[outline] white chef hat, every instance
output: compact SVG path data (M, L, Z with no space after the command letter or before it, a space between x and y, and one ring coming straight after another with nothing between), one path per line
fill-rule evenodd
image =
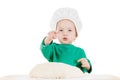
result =
M52 30L56 30L56 26L57 22L63 19L68 19L72 21L73 21L73 22L75 25L77 32L77 36L79 32L81 29L82 25L80 20L79 17L78 13L75 9L71 8L60 8L54 12L50 25L50 28L51 26Z

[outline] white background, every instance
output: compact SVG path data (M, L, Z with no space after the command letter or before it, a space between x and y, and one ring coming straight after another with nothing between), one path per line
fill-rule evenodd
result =
M109 74L113 75L120 76L120 55L119 57L120 51L120 4L119 0L40 0L0 0L0 78L1 76L12 75L28 75L30 71L36 64L40 64L41 63L46 62L46 60L41 53L39 47L40 49L40 44L42 40L47 34L47 33L50 29L50 20L55 10L62 7L68 7L75 8L79 13L83 26L83 27L79 35L79 38L73 43L81 47L85 50L87 56L91 61L93 68L92 74Z

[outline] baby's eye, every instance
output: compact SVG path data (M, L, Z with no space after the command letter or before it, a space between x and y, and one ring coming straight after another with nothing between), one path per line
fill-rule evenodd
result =
M64 30L58 30L62 32Z
M67 30L71 32L73 30Z

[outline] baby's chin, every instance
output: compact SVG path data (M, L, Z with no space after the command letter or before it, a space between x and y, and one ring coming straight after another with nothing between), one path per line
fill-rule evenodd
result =
M72 42L62 41L59 42L62 44L72 44Z

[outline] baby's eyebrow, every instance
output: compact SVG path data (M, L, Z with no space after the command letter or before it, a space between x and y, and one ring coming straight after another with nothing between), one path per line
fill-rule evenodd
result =
M65 29L60 27L59 27L58 29Z
M72 30L72 28L67 28L70 29Z

